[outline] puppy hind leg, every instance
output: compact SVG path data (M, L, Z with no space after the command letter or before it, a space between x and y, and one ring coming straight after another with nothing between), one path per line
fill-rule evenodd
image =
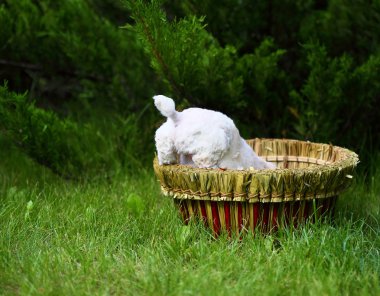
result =
M170 164L177 163L177 154L175 149L174 140L174 133L175 129L173 124L170 122L166 122L156 131L155 138L156 147L157 151L158 159L160 165L165 164Z

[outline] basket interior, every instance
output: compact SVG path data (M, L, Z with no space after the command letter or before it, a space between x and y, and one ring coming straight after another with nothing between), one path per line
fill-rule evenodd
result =
M313 167L322 165L331 164L339 161L345 158L347 150L330 144L315 143L293 140L283 140L279 139L275 140L269 139L252 139L247 141L247 142L259 156L270 162L275 163L277 167L282 169L287 168L292 169Z

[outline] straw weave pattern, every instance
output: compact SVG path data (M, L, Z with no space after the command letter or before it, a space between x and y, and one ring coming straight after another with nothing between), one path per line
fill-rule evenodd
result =
M257 154L267 160L276 164L278 168L274 170L246 170L240 171L236 170L206 169L195 168L183 165L159 165L156 157L154 161L154 169L163 193L176 199L194 200L231 201L255 203L280 202L318 199L336 196L347 188L351 183L354 170L359 161L357 154L347 149L332 145L295 140L279 139L258 139L246 140Z

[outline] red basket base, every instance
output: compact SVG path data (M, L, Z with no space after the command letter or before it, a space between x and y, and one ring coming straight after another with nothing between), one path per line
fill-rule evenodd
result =
M333 216L337 195L329 198L275 203L256 203L223 201L189 200L174 199L175 204L179 209L182 220L187 224L192 219L199 219L203 221L206 227L210 228L216 237L224 231L230 235L235 235L240 236L242 233L250 231L252 232L259 231L266 233L272 232L284 227L296 227L307 220L312 221L324 216Z

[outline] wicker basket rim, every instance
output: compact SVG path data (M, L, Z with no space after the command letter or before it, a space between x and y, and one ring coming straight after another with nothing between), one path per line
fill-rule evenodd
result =
M328 145L339 151L344 157L338 161L328 163L312 167L300 168L285 168L267 169L255 170L245 169L241 170L231 169L224 170L217 168L200 168L192 167L188 165L176 164L171 164L159 165L157 155L155 155L154 160L154 165L162 169L167 170L171 170L177 172L188 172L201 173L208 172L206 173L229 174L231 173L236 174L247 174L262 175L288 173L296 173L320 171L333 170L349 166L355 166L359 163L359 159L358 155L354 152L346 148L329 144L314 142L290 139L261 138L256 138L254 139L247 139L247 141L258 140L263 141L272 141L291 142L295 143L299 142L320 145ZM313 159L318 160L318 158L309 157L309 159ZM265 159L265 156L260 156Z
M312 157L304 157L303 161L319 165L302 168L282 168L258 170L229 170L196 168L180 164L168 165L158 165L157 155L153 162L154 170L161 184L161 189L164 194L174 198L225 201L272 202L277 202L318 198L326 198L337 195L343 191L350 185L354 169L359 162L358 155L348 149L332 145L295 140L277 139L262 139L258 138L249 140L253 144L260 144L262 149L262 145L271 142L280 142L297 143L298 149L306 149L306 155L310 155L309 146L305 148L305 144L314 145L312 149L318 149L320 144L325 156L325 148L330 151L327 158L318 160ZM298 155L294 158L298 162ZM273 157L273 153L269 157Z

